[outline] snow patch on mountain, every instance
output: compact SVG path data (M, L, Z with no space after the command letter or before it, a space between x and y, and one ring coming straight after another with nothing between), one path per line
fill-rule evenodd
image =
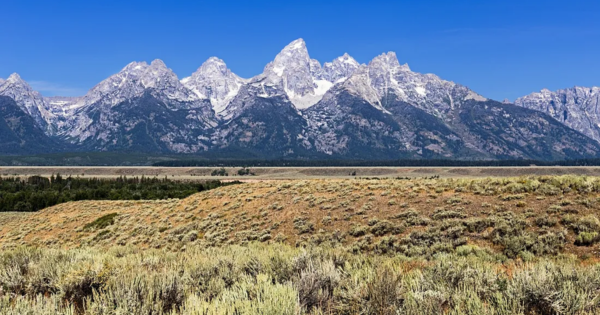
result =
M357 62L347 54L321 66L317 60L310 58L304 39L298 39L288 45L276 56L274 60L265 67L263 74L253 78L252 82L259 82L263 85L276 87L278 91L283 91L294 105L298 109L305 109L314 105L320 101L325 93L336 83L346 80L359 66Z
M211 57L205 62L201 66L198 70L189 77L182 79L181 83L196 94L200 99L209 99L216 114L221 114L230 102L237 94L242 86L247 81L233 73L227 66L223 60L215 57Z
M425 88L421 86L417 86L416 88L415 86L415 90L419 95L423 96L426 96L427 92L426 94L426 90Z

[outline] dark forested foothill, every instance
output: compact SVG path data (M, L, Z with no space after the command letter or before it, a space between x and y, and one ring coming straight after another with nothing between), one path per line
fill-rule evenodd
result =
M0 177L0 212L14 211L21 212L35 211L58 204L71 201L88 200L150 200L176 198L184 198L192 194L226 185L234 184L238 182L223 182L216 180L202 182L182 181L176 181L163 178L132 177L134 178L121 177L114 179L99 179L95 178L87 179L76 177L63 177L59 174L50 178L34 176L28 178L10 177Z

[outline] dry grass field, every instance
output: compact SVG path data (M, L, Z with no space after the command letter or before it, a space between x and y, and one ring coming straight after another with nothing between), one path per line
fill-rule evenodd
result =
M143 201L86 201L65 203L33 213L0 213L0 314L538 314L598 314L600 310L600 177L565 175L480 178L358 179L306 179L253 181L202 192L181 200Z

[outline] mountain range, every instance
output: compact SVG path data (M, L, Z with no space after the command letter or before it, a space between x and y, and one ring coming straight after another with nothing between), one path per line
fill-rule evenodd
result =
M512 104L488 99L465 86L428 74L414 73L407 64L401 64L394 52L381 54L366 64L361 64L346 54L323 64L310 57L304 40L298 39L287 45L256 77L245 79L234 74L220 58L210 57L191 76L181 79L160 60L130 63L119 72L104 80L80 97L43 97L16 73L0 82L0 155L56 152L97 151L204 154L223 157L259 158L430 159L525 159L548 160L600 157L600 88L576 88L552 92L546 90L520 98Z

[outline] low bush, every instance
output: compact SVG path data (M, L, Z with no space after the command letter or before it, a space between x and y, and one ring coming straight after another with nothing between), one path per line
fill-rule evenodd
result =
M529 235L513 236L515 257L528 263L507 260L475 245L459 245L454 253L446 253L454 247L444 242L442 234L432 230L424 233L412 232L409 238L402 240L387 236L374 246L382 251L403 251L407 254L431 250L435 253L427 260L404 257L400 255L376 256L369 254L350 254L342 249L323 247L293 248L289 246L252 244L246 247L228 246L217 248L188 247L186 251L142 250L130 247L120 247L103 250L86 249L56 250L24 248L0 252L0 309L3 314L137 314L173 315L182 314L455 314L596 314L600 311L600 268L596 265L582 265L570 257L548 258L533 246L529 248L516 244L527 244ZM539 242L549 244L561 237L555 235ZM47 287L40 286L42 278Z
M115 223L115 218L119 215L116 213L112 213L103 216L87 224L83 227L83 230L87 231L92 230L98 230L103 229Z
M598 242L600 239L598 232L580 232L577 237L575 241L575 245L580 246L590 246Z

